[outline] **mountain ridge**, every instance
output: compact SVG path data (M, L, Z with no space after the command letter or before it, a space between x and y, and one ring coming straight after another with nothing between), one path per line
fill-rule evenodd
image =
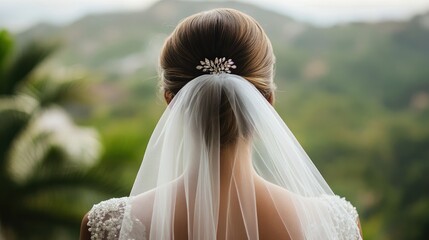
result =
M295 21L288 17L247 3L237 2L201 2L164 0L155 3L150 7L140 11L130 12L117 12L89 15L63 27L53 27L49 25L42 25L16 36L21 44L33 38L51 40L60 39L62 46L54 57L53 62L60 66L78 66L104 74L107 79L145 78L140 75L155 76L159 53L164 40L180 20L194 13L218 7L234 8L253 16L263 27L272 41L277 59L277 77L280 87L287 88L286 84L308 80L320 88L351 93L356 92L376 98L387 104L399 105L410 102L414 95L421 91L426 92L428 87L424 80L425 70L418 70L424 61L429 61L429 13L418 15L407 21L398 22L394 21L375 23L355 23L322 28ZM413 71L423 76L409 79L410 66L411 62L417 68ZM381 69L384 64L398 73L393 76L388 71ZM383 88L384 84L401 86L392 90ZM412 58L405 64L400 60L403 56ZM372 75L368 76L369 69ZM397 95L402 97L397 100Z

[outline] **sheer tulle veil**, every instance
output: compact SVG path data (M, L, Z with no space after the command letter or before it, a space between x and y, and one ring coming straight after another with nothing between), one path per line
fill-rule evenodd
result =
M286 125L263 95L246 79L234 74L221 73L219 74L204 74L188 82L173 98L158 123L149 141L146 152L131 192L130 200L125 210L120 239L140 239L144 232L149 239L170 239L179 238L177 234L182 231L188 239L259 239L261 222L260 198L268 199L275 212L272 219L279 218L275 225L280 225L288 235L277 239L338 239L341 230L334 216L347 216L340 221L349 221L348 225L357 230L358 226L356 221L342 205L331 204L323 199L329 199L335 195ZM223 107L226 103L230 109L237 128L229 130L237 132L237 137L232 143L225 143L222 134ZM256 191L258 184L264 185L265 192L261 193Z

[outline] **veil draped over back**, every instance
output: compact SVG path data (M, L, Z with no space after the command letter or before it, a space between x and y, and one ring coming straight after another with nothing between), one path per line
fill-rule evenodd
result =
M174 239L259 239L267 230L261 226L274 225L288 234L290 239L361 239L359 232L356 216L344 200L335 195L286 125L266 99L251 83L237 75L221 73L217 74L199 76L188 83L176 94L159 121L149 141L145 155L124 211L120 239ZM224 132L225 113L234 116L235 127L227 129L226 133L237 133L236 144L225 144ZM264 212L259 199L265 199L274 211ZM264 191L258 193L258 184L262 184ZM289 239L281 236L277 239ZM268 214L271 218L262 217ZM225 108L231 112L223 112Z

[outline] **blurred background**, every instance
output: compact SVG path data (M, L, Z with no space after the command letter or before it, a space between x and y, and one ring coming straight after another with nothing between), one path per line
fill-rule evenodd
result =
M307 0L296 3L272 0L258 1L215 1L73 0L0 0L0 239L78 239L81 217L96 203L104 199L128 195L142 158L150 135L165 106L158 89L157 60L163 41L181 19L193 13L217 7L231 7L249 14L260 22L272 41L277 59L275 79L277 83L276 108L336 193L349 199L358 209L365 239L426 239L429 234L429 99L429 2L425 0L327 1Z

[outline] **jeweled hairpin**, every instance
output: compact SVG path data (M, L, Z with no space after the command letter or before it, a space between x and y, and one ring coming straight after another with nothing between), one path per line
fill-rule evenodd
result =
M201 65L196 66L196 69L201 70L204 72L212 74L227 73L231 73L231 69L236 69L236 65L234 65L234 63L232 59L228 59L227 61L225 57L219 58L216 57L214 61L209 59L205 58L205 60L201 61L200 62Z

